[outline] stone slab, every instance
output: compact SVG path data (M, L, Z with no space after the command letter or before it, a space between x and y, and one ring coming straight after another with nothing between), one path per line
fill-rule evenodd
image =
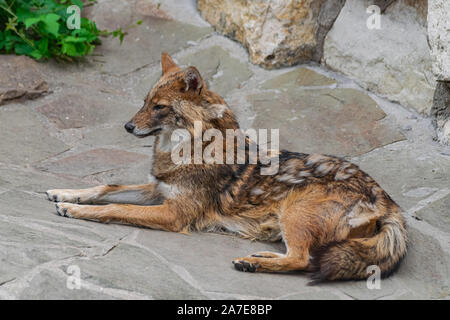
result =
M45 270L35 276L29 283L27 288L21 291L17 298L21 300L115 300L120 299L101 292L101 290L95 291L84 288L83 286L79 289L75 288L70 290L67 285L69 275L62 276L62 272L58 272Z
M97 47L95 53L103 56L96 61L104 61L98 64L98 68L103 72L115 74L125 74L155 63L160 60L161 52L165 51L171 54L189 46L188 42L197 40L211 33L212 29L208 27L200 27L182 23L177 21L157 18L139 12L139 6L135 6L134 1L112 0L114 1L99 1L87 15L95 21L100 29L104 29L113 30L119 27L125 28L136 23L138 20L142 20L142 24L138 26L128 29L122 44L120 44L119 39L108 38L103 40L102 45Z
M0 194L0 213L5 221L9 221L20 226L24 226L26 230L31 229L37 232L44 232L53 233L57 236L74 240L70 246L79 248L82 250L90 251L87 247L95 244L101 247L117 240L132 232L133 228L124 225L112 224L93 223L85 220L73 219L67 219L56 214L55 203L48 201L46 196L37 194L29 193L13 190ZM25 248L30 243L23 243ZM14 235L10 237L5 233L5 238L10 238ZM65 186L69 188L72 186Z
M125 124L138 109L138 107L124 101L113 96L96 92L76 92L63 95L43 105L39 106L36 110L44 115L59 129L83 128L89 126L94 126L107 123L116 123Z
M260 251L268 251L284 252L284 246L280 243L273 243L253 242L229 235L198 233L187 235L177 234L151 230L142 230L135 241L167 259L170 263L180 269L185 270L180 272L189 274L202 289L207 292L221 293L264 298L276 298L291 292L297 292L304 288L309 280L304 274L280 274L244 273L236 271L231 262L235 258L248 255Z
M205 296L182 279L177 274L173 272L156 257L144 249L125 244L119 244L105 256L92 260L82 259L76 260L71 263L80 267L81 277L98 286L103 287L127 290L147 296L154 299L205 299Z
M52 261L56 259L63 259L81 253L75 246L83 246L83 243L75 241L69 238L52 234L47 231L38 230L21 225L7 220L3 214L0 214L0 242L1 246L0 255L0 283L14 279L21 276L32 268L44 263Z
M41 172L32 168L24 167L12 167L0 166L0 188L4 188L6 190L13 190L28 191L36 193L44 193L47 189L64 188L75 188L88 187L89 183L77 177L70 176L63 174L59 174L57 175L49 173Z
M291 71L283 74L272 79L266 81L261 84L261 88L266 89L293 90L300 88L298 87L321 86L328 86L336 83L336 81L326 76L320 74L310 69L301 67Z
M430 0L428 3L427 27L431 58L433 63L432 70L437 80L449 82L450 80L450 45L449 22L450 2L443 0Z
M252 128L280 129L280 148L298 152L330 154L340 156L349 156L361 154L390 143L404 139L403 135L394 128L381 121L386 115L369 96L355 89L322 89L318 90L291 90L274 93L268 92L251 95L248 98L252 105L255 116Z
M418 152L419 148L416 143L404 141L398 144L378 149L359 158L353 158L352 161L359 165L361 169L370 174L393 199L405 210L412 208L420 201L430 196L439 189L447 188L450 180L450 157L442 154L437 154L431 155L432 146L430 146L431 141L422 143L427 144L420 147L422 151Z
M427 4L425 0L413 1L398 0L388 7L380 19L380 29L369 29L366 22L371 17L366 11L373 1L366 0L348 0L325 39L323 60L327 66L352 78L365 88L424 114L428 114L431 108L435 82L432 72L431 59L427 39L427 31L420 17L420 8L416 8L413 3Z
M50 135L43 123L42 119L32 110L24 107L19 107L14 109L6 108L0 109L0 162L16 164L26 164L41 160L70 149L63 142Z
M20 100L33 99L49 92L48 84L47 84L41 71L44 66L30 58L25 56L3 55L1 56L0 73L2 75L0 79L0 105L16 100Z
M59 159L46 161L36 166L37 169L58 174L69 174L82 177L114 169L127 167L135 165L140 162L148 160L148 157L142 154L115 149L98 148L86 151Z
M424 220L435 227L445 232L450 233L450 195L447 196L432 203L416 212L414 215L419 218Z
M224 96L234 89L238 88L253 75L247 63L241 63L238 59L231 57L229 52L217 46L212 47L189 55L179 59L179 65L183 67L194 66L199 70L203 78L207 81L210 89L218 93L219 95Z
M122 124L109 124L105 126L97 127L84 132L81 135L81 139L76 143L86 146L93 147L106 146L116 148L120 147L129 149L130 147L139 146L145 146L152 145L152 141L148 141L151 139L140 139L129 133L124 129L124 125Z

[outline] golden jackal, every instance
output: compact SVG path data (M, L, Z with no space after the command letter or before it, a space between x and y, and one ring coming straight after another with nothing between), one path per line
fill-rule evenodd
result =
M372 265L378 266L383 276L388 276L400 262L406 251L407 239L405 222L400 208L374 180L355 165L342 159L331 156L280 151L278 155L279 171L272 175L259 174L263 163L223 164L212 163L190 164L173 163L171 156L171 134L176 129L184 129L193 132L194 121L201 121L203 130L214 128L222 132L239 127L234 115L220 96L209 89L194 66L181 70L167 53L162 53L162 76L146 97L144 105L125 127L127 131L138 137L156 136L151 183L143 185L109 185L77 190L51 190L47 192L49 200L56 201L57 213L66 217L120 222L175 232L186 232L196 230L225 230L246 238L275 241L282 239L286 246L286 253L260 252L244 257L237 258L232 261L237 270L252 272L267 272L301 270L312 271L315 280L362 279L368 277L367 268Z

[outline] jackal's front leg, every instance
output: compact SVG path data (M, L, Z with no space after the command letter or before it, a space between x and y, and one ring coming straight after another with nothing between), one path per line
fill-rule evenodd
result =
M65 202L87 204L116 203L145 205L154 203L159 197L158 191L156 192L154 184L146 184L144 185L106 185L83 189L60 189L48 190L46 193L49 200L57 202Z
M116 222L141 226L155 229L178 232L182 230L185 224L181 216L165 202L161 205L149 206L144 206L125 204L91 205L82 205L70 203L57 203L56 208L59 215L71 218L94 220L102 222Z

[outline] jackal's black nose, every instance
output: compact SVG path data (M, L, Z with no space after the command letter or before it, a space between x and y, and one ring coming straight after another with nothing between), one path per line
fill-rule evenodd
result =
M129 122L124 125L126 126L124 126L127 132L132 133L135 128L135 125L133 123Z

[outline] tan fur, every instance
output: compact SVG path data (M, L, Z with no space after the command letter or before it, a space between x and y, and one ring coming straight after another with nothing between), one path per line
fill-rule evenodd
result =
M285 254L262 252L233 260L236 269L243 271L283 271L300 270L315 271L314 277L319 280L362 279L368 276L366 270L369 265L378 265L385 276L393 271L406 252L406 229L401 210L373 179L350 162L331 156L279 151L279 172L273 175L260 175L261 164L174 164L167 146L167 140L173 130L183 128L193 133L194 121L202 121L203 129L216 128L225 135L225 129L239 129L234 115L220 96L209 90L195 67L180 69L167 54L163 53L161 61L163 74L147 96L144 105L129 123L127 130L139 137L156 135L152 173L154 180L151 184L130 186L102 186L80 190L48 190L48 198L57 202L58 214L74 218L97 220L102 222L113 221L177 232L208 231L231 232L246 238L273 241L283 240L287 250ZM203 149L209 143L202 143ZM91 204L115 203L106 205Z

